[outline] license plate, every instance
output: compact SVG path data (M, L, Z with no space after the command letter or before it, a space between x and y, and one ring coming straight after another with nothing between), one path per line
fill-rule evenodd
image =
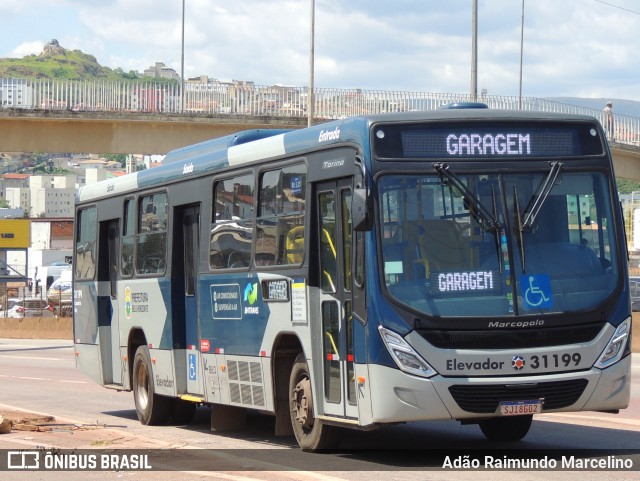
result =
M525 415L538 414L542 412L542 399L536 400L510 401L502 401L499 405L499 413L503 416L510 416Z

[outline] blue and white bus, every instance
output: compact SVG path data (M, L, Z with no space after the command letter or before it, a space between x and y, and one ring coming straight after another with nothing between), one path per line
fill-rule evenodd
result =
M337 447L345 427L366 430L393 423L450 419L479 426L489 440L518 440L525 436L536 413L580 411L617 412L629 403L631 318L625 238L610 152L601 125L591 117L474 109L447 109L349 118L295 131L247 131L169 152L162 166L84 187L77 194L74 269L74 334L77 365L104 387L133 392L138 417L143 424L186 423L192 418L196 404L212 405L212 429L242 427L248 409L274 415L276 435L294 435L302 449L317 450Z

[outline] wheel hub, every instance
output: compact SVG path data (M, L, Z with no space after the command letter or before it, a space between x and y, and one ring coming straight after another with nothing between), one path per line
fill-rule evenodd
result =
M311 386L309 378L304 378L298 382L294 389L292 394L293 408L296 420L302 427L309 428L313 427L313 411L311 391Z

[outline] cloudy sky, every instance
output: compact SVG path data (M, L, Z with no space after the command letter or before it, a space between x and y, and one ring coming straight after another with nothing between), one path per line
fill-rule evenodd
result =
M316 0L315 87L466 93L470 92L472 0ZM538 97L570 96L640 100L640 1L634 0L525 0L523 95ZM55 37L63 47L90 53L104 66L141 71L160 60L180 73L182 0L0 0L0 57L18 57L42 51L43 45ZM258 84L308 85L309 72L310 0L185 0L185 76L205 75L222 80L251 80ZM478 0L478 90L486 89L490 95L519 95L521 0Z

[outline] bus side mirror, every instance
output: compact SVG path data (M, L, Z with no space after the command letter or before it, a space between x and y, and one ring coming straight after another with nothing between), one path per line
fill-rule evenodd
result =
M352 209L352 223L354 231L369 231L372 227L369 204L368 200L367 189L363 188L355 188L353 192Z

